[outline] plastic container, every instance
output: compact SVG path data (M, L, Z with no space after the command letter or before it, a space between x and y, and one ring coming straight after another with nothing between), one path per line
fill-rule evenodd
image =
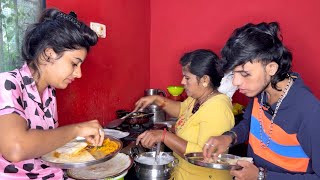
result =
M182 94L184 90L184 87L182 86L168 86L167 89L169 93L173 96L178 96Z

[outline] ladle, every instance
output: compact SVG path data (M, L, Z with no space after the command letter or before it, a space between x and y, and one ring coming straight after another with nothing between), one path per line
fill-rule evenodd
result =
M159 156L160 152L161 142L158 142L156 146L155 160L156 164L160 163L159 162Z
M133 111L124 116L120 118L110 121L106 126L106 128L114 128L118 126L123 123L124 120L125 122L125 118L126 118L133 114L135 111Z

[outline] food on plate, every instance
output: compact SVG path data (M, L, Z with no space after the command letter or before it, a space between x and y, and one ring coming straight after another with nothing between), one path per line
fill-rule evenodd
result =
M253 158L249 157L243 157L235 156L235 158L224 158L220 156L222 155L219 155L218 158L213 158L213 157L202 160L204 161L202 162L211 163L227 164L230 165L236 165L238 160L244 160L252 163L253 162Z
M213 157L209 157L211 158L207 158L203 160L203 162L208 163L217 163L217 159Z
M71 141L63 146L47 154L42 157L43 159L50 162L63 163L71 163L69 162L76 163L90 161L95 159L88 151L84 149L88 144L85 142L81 142Z
M110 140L111 139L108 138L104 139L102 146L98 146L94 147L87 146L85 149L97 159L99 159L105 156L114 152L119 149L120 145L118 142Z
M173 161L174 161L174 157L164 152L160 152L159 157L158 156L159 160L157 162L155 158L156 157L150 156L139 156L139 157L135 159L135 161L142 164L151 165L163 165L168 164Z
M224 164L235 165L236 165L238 160L242 160L247 161L252 163L253 161L253 159L249 157L239 157L234 159L230 158L222 158L217 160L217 162Z
M109 138L105 138L103 143L102 146L94 146L88 145L88 143L87 142L79 141L73 141L69 142L63 146L43 156L42 157L43 160L56 163L78 163L90 161L103 158L104 157L114 152L120 148L120 144L118 142L110 140Z
M80 142L72 141L59 148L55 150L55 151L57 155L58 156L60 155L58 154L74 155L81 151L83 149L88 145L86 142Z

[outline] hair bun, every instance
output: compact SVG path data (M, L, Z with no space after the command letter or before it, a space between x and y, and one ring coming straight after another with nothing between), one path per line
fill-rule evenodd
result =
M71 11L70 11L69 15L77 19L77 16L75 12Z

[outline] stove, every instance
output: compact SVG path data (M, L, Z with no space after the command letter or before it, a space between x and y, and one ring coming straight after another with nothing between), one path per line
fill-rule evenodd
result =
M124 147L136 140L137 137L142 133L147 130L156 129L162 129L167 128L167 126L162 124L155 124L149 119L150 120L142 124L134 123L136 124L130 124L126 121L125 121L117 127L113 128L114 129L119 130L124 132L128 132L130 133L128 136L121 139L123 143ZM124 110L118 110L116 111L116 115L119 119L127 114L131 112L130 111Z

